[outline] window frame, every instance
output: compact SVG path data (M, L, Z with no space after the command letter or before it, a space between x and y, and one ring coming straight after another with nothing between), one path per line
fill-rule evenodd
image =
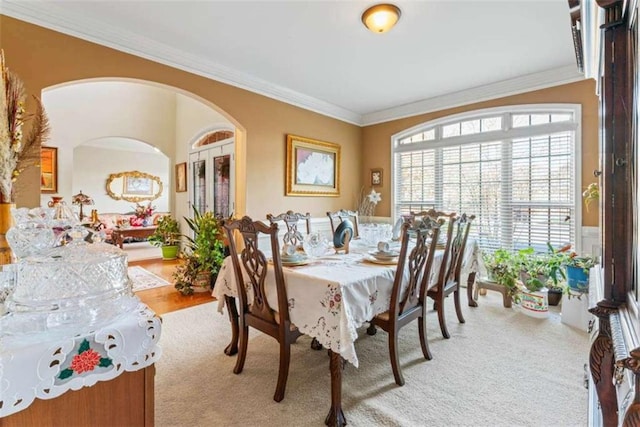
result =
M574 250L580 254L582 250L582 124L582 109L580 104L558 103L546 103L544 104L523 104L502 106L468 111L441 117L421 123L392 135L390 139L391 165L390 181L391 185L391 216L394 224L397 220L397 205L396 201L397 181L397 171L395 154L436 148L513 139L567 131L574 131L574 157L573 161L574 191ZM499 130L442 138L441 127L471 120L491 118L502 115L502 128ZM573 120L558 122L553 122L523 127L512 127L511 115L526 114L573 114ZM434 127L436 139L413 143L400 144L400 140L410 137L417 133L426 132Z

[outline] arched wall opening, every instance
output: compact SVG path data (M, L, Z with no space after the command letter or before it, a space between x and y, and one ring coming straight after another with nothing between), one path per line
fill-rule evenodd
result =
M42 92L43 103L51 122L51 137L46 145L58 148L58 190L55 194L69 199L81 189L88 193L84 180L74 180L74 151L80 146L84 163L92 157L85 151L99 140L101 145L96 150L95 162L106 164L117 170L118 165L107 161L119 157L112 154L118 150L130 152L118 154L129 160L133 158L138 170L145 167L144 154L131 148L137 145L132 141L142 141L166 156L167 165L163 180L167 209L179 219L191 215L188 192L176 192L174 165L187 161L191 142L198 136L215 127L235 129L235 144L239 153L246 152L242 147L246 144L244 129L233 118L209 101L179 88L144 80L121 78L100 78L66 82L45 88ZM236 186L237 213L246 205L244 184ZM242 156L237 156L236 181L242 183L246 168ZM110 212L115 205L105 203L104 208L96 206L99 212ZM41 204L46 204L52 194L41 194ZM93 176L93 182L107 179L107 175L103 177ZM131 206L121 206L118 210L127 211ZM104 176L107 170L95 172ZM111 171L111 173L121 172L125 169ZM100 195L107 195L103 188Z

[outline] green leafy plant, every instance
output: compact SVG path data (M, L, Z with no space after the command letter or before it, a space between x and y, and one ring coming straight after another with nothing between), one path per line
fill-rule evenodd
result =
M585 273L588 273L590 268L594 267L596 263L595 258L587 255L585 256L577 256L574 252L566 257L564 264L566 266L575 267L583 269Z
M159 219L156 230L147 240L154 246L158 247L179 245L181 238L179 223L170 215L165 215Z
M520 265L520 277L523 284L529 291L534 292L538 291L545 287L553 289L564 289L563 281L567 278L566 277L563 267L566 262L568 255L564 252L564 248L560 250L556 250L547 242L548 253L536 253L533 247L529 247L518 251L517 258Z
M193 285L197 282L198 276L201 272L201 265L197 257L193 254L189 255L183 253L182 259L185 261L177 267L173 274L174 286L182 295L190 295L194 293Z
M190 229L193 233L193 237L185 235L187 250L182 253L185 262L177 268L174 274L175 286L180 292L186 295L193 293L193 287L205 274L207 283L210 288L226 255L221 227L221 221L211 212L206 212L202 215L193 205L193 218L184 218Z
M516 260L514 254L507 250L502 248L491 253L483 252L483 259L488 271L489 279L509 289L512 297L518 293L517 279L518 275L518 270L516 267Z
M590 204L594 201L599 200L599 184L595 182L588 185L586 189L582 194L587 211L589 211Z

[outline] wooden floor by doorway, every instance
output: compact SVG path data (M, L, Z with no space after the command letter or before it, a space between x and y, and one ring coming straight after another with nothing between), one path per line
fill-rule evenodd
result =
M165 286L157 288L145 290L136 293L140 300L147 305L158 315L197 305L215 300L209 292L196 293L185 297L172 286ZM131 266L138 265L159 276L172 283L174 283L172 275L176 268L182 261L178 260L164 261L160 259L133 261L128 264Z

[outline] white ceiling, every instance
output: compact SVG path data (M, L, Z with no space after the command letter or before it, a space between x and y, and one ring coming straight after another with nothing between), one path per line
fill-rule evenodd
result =
M365 29L360 20L362 12L375 1L45 1L0 1L0 13L50 28L228 83L356 124L369 124L583 79L576 69L567 0L490 0L394 1L403 13L398 25L386 34L374 34Z

